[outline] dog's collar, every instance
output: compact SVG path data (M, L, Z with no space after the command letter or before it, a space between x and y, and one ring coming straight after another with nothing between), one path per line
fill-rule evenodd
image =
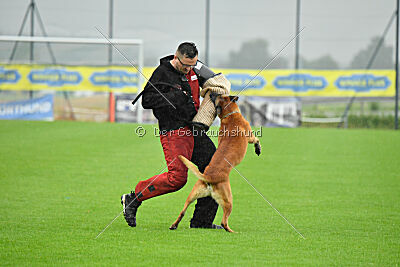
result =
M236 113L240 113L240 112L236 110L236 111L231 112L225 115L225 116L221 118L221 120L224 119L229 116Z

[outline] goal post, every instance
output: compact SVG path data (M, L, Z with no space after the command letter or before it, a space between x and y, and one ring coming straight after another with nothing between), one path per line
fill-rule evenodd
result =
M143 88L143 77L141 73L143 73L144 55L143 44L143 40L139 39L121 38L91 38L69 37L59 37L37 36L20 36L4 35L0 35L0 42L14 42L15 46L19 43L44 43L49 45L54 44L70 44L95 45L97 44L102 45L106 45L110 46L114 45L117 47L120 45L129 45L138 47L138 53L137 60L130 61L134 64L133 67L129 61L125 63L136 70L134 71L137 72L137 93L138 95ZM111 121L113 121L114 108L112 105L113 103L112 94L110 94L109 104L109 108L108 112ZM143 109L138 107L137 114L137 122L140 123L142 122L143 115ZM0 63L8 65L12 64L9 59L8 62L0 62ZM53 65L63 65L57 62L57 63L53 62ZM108 63L103 66L114 66ZM32 66L36 62L29 62ZM111 88L109 88L109 92L112 92ZM48 88L42 90L49 90ZM121 54L121 58L123 57ZM126 54L127 58L129 58Z

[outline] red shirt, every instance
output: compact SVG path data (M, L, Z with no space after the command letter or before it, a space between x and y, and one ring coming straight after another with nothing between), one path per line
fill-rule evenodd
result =
M194 102L194 105L196 109L197 112L200 104L200 95L199 97L200 90L198 78L194 71L191 69L187 75L186 73L186 77L188 81L191 88L192 98Z

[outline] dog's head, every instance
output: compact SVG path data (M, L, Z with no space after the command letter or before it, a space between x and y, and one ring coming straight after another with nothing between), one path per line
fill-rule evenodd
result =
M217 114L221 119L226 114L227 114L234 111L239 110L239 108L237 104L238 96L220 95L212 96L211 96L216 108Z

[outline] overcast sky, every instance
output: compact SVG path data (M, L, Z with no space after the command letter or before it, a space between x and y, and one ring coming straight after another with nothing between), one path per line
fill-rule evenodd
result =
M381 35L396 7L395 0L301 0L301 26L305 28L301 36L300 47L301 55L308 59L313 59L329 53L343 66L347 66L356 52L365 47L373 36ZM200 59L204 57L205 37L205 0L192 1L188 0L152 1L114 0L114 38L139 38L144 40L144 49L146 58L154 58L153 65L157 64L156 58L173 53L180 42L190 40L197 44L200 51ZM271 55L277 52L295 35L296 0L249 0L245 1L233 0L228 1L211 0L210 67L226 59L230 50L238 50L242 42L261 37L269 41ZM49 36L101 37L94 27L98 26L108 32L108 20L109 0L35 0ZM0 35L13 35L17 34L30 0L0 0ZM280 54L288 59L292 67L294 63L294 42ZM387 44L394 45L395 37L395 24L394 22L386 39ZM37 35L41 35L36 22ZM25 34L29 33L29 27L25 27Z

